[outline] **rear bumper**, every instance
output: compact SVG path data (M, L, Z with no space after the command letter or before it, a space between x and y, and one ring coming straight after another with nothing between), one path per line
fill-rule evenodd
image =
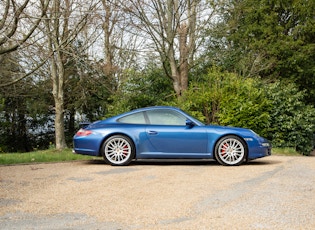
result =
M94 156L98 156L98 152L97 154L94 150L86 149L80 149L76 148L71 151L75 154L87 155Z

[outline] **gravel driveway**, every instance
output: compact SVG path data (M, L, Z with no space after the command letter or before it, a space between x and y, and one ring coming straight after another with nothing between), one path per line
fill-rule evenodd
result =
M105 164L100 160L65 163L6 166L0 166L0 229L183 229L315 229L315 157L296 157L272 156L253 161L238 167L227 167L221 166L214 162L162 162L158 163L146 162L136 162L126 167L113 167Z

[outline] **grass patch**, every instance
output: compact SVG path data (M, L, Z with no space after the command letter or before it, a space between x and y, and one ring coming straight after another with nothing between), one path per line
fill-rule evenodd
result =
M301 156L301 154L297 152L294 148L272 148L272 155L278 155L293 156Z
M0 156L0 165L19 164L26 163L47 162L62 162L66 161L83 160L89 160L94 159L90 156L86 156L72 153L71 149L60 150L50 149L49 150L37 151L25 153L1 153Z

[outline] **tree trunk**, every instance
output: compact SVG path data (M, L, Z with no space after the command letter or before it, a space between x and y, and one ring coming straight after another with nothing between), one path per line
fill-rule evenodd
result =
M112 15L110 3L109 4L108 0L102 0L103 8L105 12L105 16L103 24L104 38L104 49L105 59L104 68L104 72L107 76L111 76L113 72L113 56L112 52L110 39L111 35L112 29L110 26L111 20L111 13Z
M55 140L56 148L57 150L61 150L67 147L65 139L64 119L64 104L63 100L58 99L56 100L55 98Z
M180 74L177 67L174 51L173 47L171 46L169 49L169 54L168 52L170 66L171 70L171 77L173 81L173 87L175 92L178 98L179 97L181 96L181 88Z
M179 71L181 87L182 92L183 91L187 90L188 86L188 71L189 73L188 64L188 56L189 56L187 44L187 34L188 29L186 23L182 23L178 30L179 36L179 52L180 56Z
M67 147L65 139L64 116L64 70L62 61L60 53L60 51L56 51L56 55L52 57L51 64L51 70L52 84L53 82L52 88L53 88L52 92L55 104L55 141L56 149L59 150L63 149Z

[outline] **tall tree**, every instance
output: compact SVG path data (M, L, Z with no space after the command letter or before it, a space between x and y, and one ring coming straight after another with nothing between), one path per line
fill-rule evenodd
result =
M227 49L227 55L221 63L228 69L236 71L245 76L257 76L288 79L298 84L299 88L308 90L308 101L314 104L315 94L315 32L314 28L315 20L315 1L293 0L244 0L240 1L230 1L231 4L224 8L225 18L222 22L220 29L225 28L225 44L221 46L222 50Z
M166 74L173 82L173 87L178 97L182 96L182 92L186 90L188 86L188 77L190 68L194 65L194 59L198 47L202 41L202 30L210 23L215 11L207 1L197 0L131 0L120 3L125 6L125 10L130 16L130 21L134 28L134 32L138 31L147 39L144 43L147 51L151 47L158 53Z
M78 5L78 1L68 0L63 1L59 0L53 0L48 12L46 14L47 19L45 21L45 33L47 36L47 43L49 54L54 54L49 58L50 68L50 74L52 82L52 93L55 105L55 139L56 149L61 149L66 148L64 116L65 108L64 101L65 103L64 93L66 81L66 77L67 77L65 68L68 63L72 60L71 55L72 54L71 45L86 24L89 15L95 5L93 1L86 3L84 2Z

